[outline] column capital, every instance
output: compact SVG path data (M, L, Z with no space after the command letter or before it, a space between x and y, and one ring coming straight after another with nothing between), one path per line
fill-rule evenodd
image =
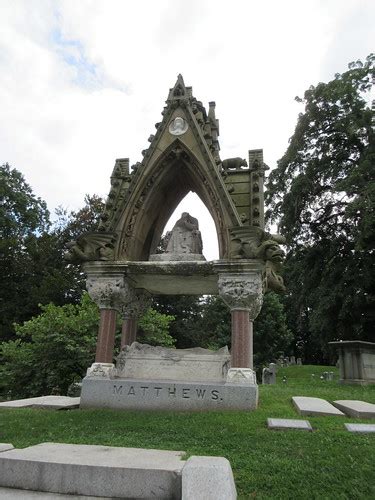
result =
M151 295L145 290L141 290L129 289L129 292L126 296L125 300L122 305L121 312L123 319L137 319L150 307L151 303Z
M263 302L264 286L263 273L258 271L252 271L254 272L240 273L227 273L219 274L218 283L219 294L222 299L231 310L245 310L249 312L250 319L254 320L260 312Z
M130 287L122 275L116 276L91 276L89 275L86 281L86 287L89 294L93 301L97 304L100 309L114 309L121 312L121 307L129 291Z

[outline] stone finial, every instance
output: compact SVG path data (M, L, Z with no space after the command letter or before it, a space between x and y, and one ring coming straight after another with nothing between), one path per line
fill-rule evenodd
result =
M231 274L220 274L218 281L219 295L231 310L245 310L249 311L250 317L251 320L255 319L259 313L261 309L263 301L263 295L264 291L262 275L260 272L251 272L253 273L239 274L241 273Z

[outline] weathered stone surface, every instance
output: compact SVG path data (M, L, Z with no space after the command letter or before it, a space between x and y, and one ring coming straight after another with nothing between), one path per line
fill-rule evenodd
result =
M302 415L319 416L319 415L326 416L344 416L344 414L327 401L323 399L310 397L292 397L292 401L298 412Z
M174 349L163 347L155 347L135 342L130 346L128 346L123 349L117 359L117 377L135 379L148 379L163 380L184 381L225 382L230 362L230 356L227 346L217 351L211 351L207 349L198 348L186 349Z
M334 406L349 416L357 418L375 418L375 404L368 403L363 401L353 400L338 400L333 402Z
M10 401L0 402L0 408L17 408L28 407L44 409L69 409L78 408L80 403L80 398L78 397L75 398L63 396L55 396L51 395L49 396L45 396L25 399Z
M221 457L197 456L191 456L182 470L182 500L235 500L237 496L232 470L229 461L225 458Z
M348 423L344 424L346 428L349 432L358 433L375 433L375 424L359 424Z
M7 488L0 487L0 496L1 500L40 500L38 499L47 500L107 500L111 500L112 497L102 497L82 495L73 495L75 496L69 495L46 492L26 490L21 489Z
M250 368L229 368L227 376L227 382L234 384L251 384L256 385L257 381L256 380L256 372Z
M6 443L0 443L0 452L2 452L10 450L14 448L12 444Z
M258 385L237 384L229 383L180 382L156 380L113 379L103 379L85 378L82 383L81 408L110 408L123 409L196 411L213 409L214 410L235 409L252 410L256 409L258 401Z
M267 423L268 429L279 430L289 429L300 430L311 431L313 430L310 423L306 420L286 419L280 419L268 418Z
M110 447L102 446L44 443L24 449L15 449L0 454L0 486L19 488L75 495L88 495L117 498L180 498L181 492L181 482L180 475L184 463L181 459L183 452Z

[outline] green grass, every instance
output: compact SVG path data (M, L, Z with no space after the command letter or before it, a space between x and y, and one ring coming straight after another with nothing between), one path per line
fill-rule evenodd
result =
M0 410L0 442L11 442L17 447L24 447L46 441L181 450L190 455L207 455L224 456L230 460L235 477L239 498L276 499L375 499L375 435L352 434L344 429L344 422L375 423L375 420L361 420L348 417L308 417L315 431L311 433L296 431L269 431L266 427L266 417L281 418L299 418L291 403L291 397L298 395L320 397L328 400L343 399L357 399L375 403L375 387L341 386L337 384L337 369L329 367L304 366L279 369L278 382L276 386L260 386L260 408L254 412L221 412L199 413L97 410L49 411L18 409ZM336 380L332 382L320 381L320 374L326 370L335 372ZM284 374L287 378L287 383L281 382Z

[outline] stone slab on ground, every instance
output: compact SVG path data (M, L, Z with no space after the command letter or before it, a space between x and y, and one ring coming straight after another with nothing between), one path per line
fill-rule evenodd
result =
M309 397L297 396L292 398L293 403L297 410L301 415L312 416L345 416L340 410L336 408L330 403L323 399L319 398Z
M310 423L306 420L286 419L282 419L268 418L267 423L268 429L277 430L282 430L289 429L300 430L311 431L313 430Z
M346 423L345 425L346 429L350 432L357 433L375 433L375 424L366 424Z
M193 456L188 459L182 471L182 500L235 500L237 496L232 470L229 461L223 457Z
M181 470L185 463L181 459L184 452L109 447L103 446L44 443L24 449L14 449L0 454L0 486L75 495L86 495L119 498L181 498Z
M57 396L53 395L45 396L10 401L0 402L0 408L26 408L53 409L59 410L62 409L71 409L78 408L80 403L80 398L78 397Z
M6 443L0 443L0 452L2 452L10 450L14 448L12 444Z
M363 401L355 400L338 400L333 402L333 405L343 412L347 415L356 418L364 418L362 419L371 418L375 418L375 404L368 403Z
M62 494L45 492L25 490L19 489L10 488L6 488L0 487L0 496L1 500L40 500L38 499L47 500L111 500L111 497L99 497L75 495L74 496Z
M258 402L258 386L253 384L188 382L180 382L160 380L144 380L85 377L82 382L81 403L81 408L109 408L122 409L195 411L206 410L225 410L229 409L256 410Z

